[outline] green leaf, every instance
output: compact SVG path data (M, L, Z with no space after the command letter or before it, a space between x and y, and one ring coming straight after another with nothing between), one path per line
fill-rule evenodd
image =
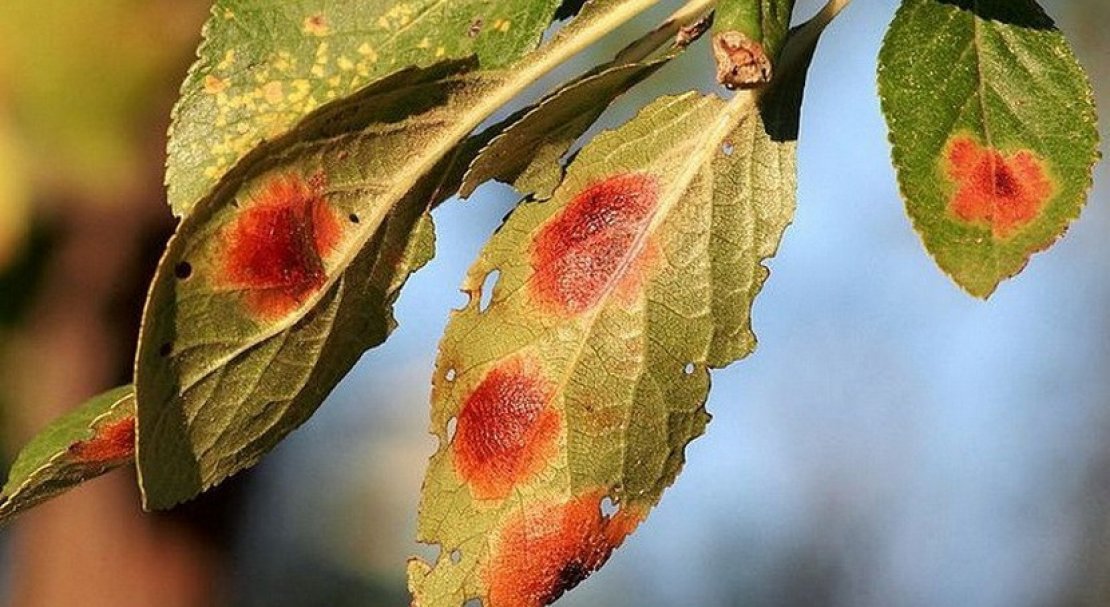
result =
M437 62L476 55L483 69L509 65L536 45L559 4L558 0L307 0L276 2L270 0L218 0L206 25L199 58L184 83L171 132L166 178L171 206L177 215L185 215L239 159L260 143L288 132L300 119L321 105L346 97L370 83L409 66L429 66Z
M13 464L0 496L0 525L5 524L18 514L85 481L133 461L135 405L134 392L132 386L124 386L107 392L92 399L82 406L53 422L24 447Z
M501 106L536 79L607 32L652 5L654 0L595 1L543 48L502 70L479 70L472 59L401 71L313 114L290 133L253 151L182 221L158 269L147 304L137 360L138 464L146 507L165 508L189 498L253 463L309 417L365 350L382 342L393 327L390 309L406 277L432 255L431 225L426 210L458 189L458 168L476 148L463 140Z
M1029 0L904 0L888 32L880 55L879 88L893 146L893 157L907 209L929 252L945 272L972 295L987 298L1001 281L1020 272L1033 254L1053 244L1080 213L1092 181L1092 168L1099 158L1095 107L1089 83L1063 35L1037 5Z
M792 158L780 154L754 115L734 130L724 130L725 103L717 98L692 94L659 100L619 130L602 135L584 149L549 203L522 203L488 244L463 286L472 303L452 317L442 344L434 384L432 430L442 445L430 464L421 508L420 541L439 544L442 556L434 568L417 562L410 573L416 606L456 606L476 596L489 606L546 604L578 581L559 577L567 569L584 574L598 567L649 510L680 469L685 443L701 434L708 417L702 408L708 389L707 365L724 360L723 352L748 352L753 342L746 323L747 306L767 272L758 262L772 253L792 211ZM493 272L499 273L488 310L481 308L482 286ZM621 505L620 514L603 518L600 504L606 497ZM536 537L524 538L526 528L548 520ZM735 149L730 157L721 149L726 133Z
M506 129L491 141L471 165L460 189L462 197L469 197L482 183L494 179L511 184L520 193L539 199L549 198L563 177L562 159L577 139L581 137L615 99L653 74L701 36L708 24L704 11L683 8L657 28L623 50L610 62L600 66L551 93L521 116L512 116ZM657 52L666 45L666 52Z
M705 430L710 368L720 368L748 355L756 347L750 319L752 302L769 273L761 263L774 254L794 211L796 134L804 75L816 37L831 14L804 30L781 85L763 93L743 92L728 102L694 93L658 99L621 128L601 134L579 153L550 201L523 201L491 239L463 283L469 305L453 314L442 341L433 384L431 432L440 440L423 484L418 540L440 547L435 563L412 559L408 572L414 607L457 607L476 597L487 607L538 607L554 601L598 568L647 515L683 466L685 446Z

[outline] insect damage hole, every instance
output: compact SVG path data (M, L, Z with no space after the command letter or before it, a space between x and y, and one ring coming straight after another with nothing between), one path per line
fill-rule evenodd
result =
M611 518L619 512L620 506L609 495L600 501L600 509L601 513L604 518Z
M348 217L349 221L354 224L359 224L360 222L360 217L355 213L350 213Z
M683 368L683 372L685 376L690 376L694 374L697 368L696 364L692 362L688 362Z
M444 376L445 380L449 382L453 382L457 377L457 371L453 366L445 372Z
M449 553L449 558L452 563L457 565L461 562L462 558L462 553L460 549L456 548Z
M479 296L478 309L479 313L484 313L492 303L494 291L497 283L500 277L500 271L496 269L490 272L485 278L479 292Z
M483 604L480 598L471 598L464 603L463 607L482 607Z
M456 417L453 417L448 420L445 430L446 432L446 438L449 445L453 441L456 434L457 426L458 421Z
M192 276L193 269L190 263L186 261L181 261L174 267L174 276L180 280L186 280Z
M735 147L733 143L726 141L722 146L722 151L726 156L730 156L735 152Z

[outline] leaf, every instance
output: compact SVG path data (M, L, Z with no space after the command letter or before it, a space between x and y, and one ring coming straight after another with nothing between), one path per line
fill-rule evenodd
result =
M1001 281L1022 271L1032 254L1052 245L1079 215L1092 181L1092 169L1099 156L1095 109L1090 85L1061 32L1035 3L1029 0L904 0L887 35L880 55L879 88L893 146L893 156L907 210L928 251L947 274L972 295L987 298Z
M23 448L13 464L0 496L0 525L6 524L16 515L83 482L133 461L135 408L134 393L132 386L124 386L99 395L77 409L54 421Z
M482 183L494 179L511 184L519 193L539 199L549 198L563 177L562 159L577 139L581 137L615 99L656 72L703 34L708 21L704 12L683 7L662 25L621 51L612 61L595 69L548 95L522 116L510 117L508 126L474 160L466 174L459 194L468 198ZM669 45L668 49L656 58L659 49ZM687 33L681 40L675 41L680 32Z
M148 298L137 360L138 466L146 507L165 508L189 498L253 463L309 417L365 350L383 341L394 325L390 310L404 279L432 255L432 232L427 208L456 191L457 166L472 149L463 139L529 83L607 32L652 5L652 0L613 0L593 3L544 47L504 70L478 70L473 60L445 62L432 67L407 69L375 83L349 98L318 110L290 133L252 152L182 221L161 262Z
M190 70L174 113L166 178L173 213L183 216L234 164L260 143L288 132L300 119L325 103L346 97L370 83L409 66L429 66L437 62L476 55L483 68L506 67L537 44L560 2L556 0L305 0L278 3L270 0L218 0L206 25L198 62Z
M433 384L431 432L440 440L423 484L418 540L440 547L434 563L412 559L408 572L414 607L455 607L475 598L487 607L537 607L551 603L598 568L646 516L681 470L685 446L704 431L710 368L720 368L748 355L756 345L750 322L751 304L769 273L761 262L773 255L794 211L795 155L797 124L804 73L823 20L806 30L784 80L756 105L757 92L743 92L728 102L694 93L658 99L619 129L601 134L580 152L549 202L523 201L486 246L462 285L470 303L453 314L441 344Z

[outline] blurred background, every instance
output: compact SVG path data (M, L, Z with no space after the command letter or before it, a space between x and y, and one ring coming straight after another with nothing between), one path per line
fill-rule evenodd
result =
M1098 606L1110 604L1110 293L1110 165L1100 165L1089 206L1066 238L985 303L967 298L935 268L910 226L897 193L874 83L877 50L896 0L857 0L826 33L813 68L803 114L798 212L754 313L760 348L752 357L714 375L709 433L689 446L687 468L658 509L605 567L559 603L568 606L968 606L979 607ZM509 188L491 183L467 203L451 202L438 209L439 256L404 290L396 313L401 326L386 345L368 353L315 417L255 469L173 513L142 514L132 472L116 472L41 507L0 532L0 602L19 607L193 607L322 607L407 605L403 561L415 551L415 512L424 465L436 444L425 432L432 359L449 310L464 299L455 289L481 245L517 199ZM172 224L161 184L168 112L199 39L208 0L3 0L0 13L0 434L8 462L24 441L52 418L90 395L127 381L143 291ZM1101 108L1110 113L1110 4L1103 0L1044 0L1093 78ZM661 93L711 87L709 51L702 43L606 112L604 126L620 125L643 102ZM555 75L564 78L610 56L621 44L611 39ZM645 31L678 4L669 0L626 30ZM812 14L818 2L799 0L799 13Z

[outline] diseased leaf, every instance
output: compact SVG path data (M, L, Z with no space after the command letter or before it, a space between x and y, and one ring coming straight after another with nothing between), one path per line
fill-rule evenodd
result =
M476 55L483 69L507 66L536 45L560 3L556 0L304 0L276 2L269 0L217 0L206 26L199 59L187 77L173 118L166 178L171 205L176 215L183 215L218 182L232 166L258 144L284 134L309 112L331 101L344 98L380 78L410 66L429 66L437 62Z
M95 397L79 408L56 420L25 446L13 464L0 496L0 525L5 524L18 514L85 481L133 461L135 408L134 393L132 386L124 386Z
M728 103L694 94L658 100L621 129L601 135L578 156L551 202L520 205L489 243L463 285L471 303L454 314L443 341L433 385L432 431L441 440L425 480L418 534L421 541L440 545L440 556L433 565L414 559L408 573L416 607L453 607L475 597L488 607L535 606L549 604L600 566L649 511L680 469L684 446L704 429L708 368L725 365L751 352L750 303L766 276L761 260L772 255L793 210L794 144L804 76L818 33L844 4L833 4L797 36L785 79L772 88L757 112L748 92ZM498 278L487 309L481 304L483 286L494 272Z
M612 0L593 3L546 46L504 70L479 70L472 59L400 71L341 101L318 110L290 133L253 151L182 221L161 263L148 300L137 361L138 465L146 507L164 508L185 500L255 462L293 429L305 421L365 350L381 342L392 328L391 305L406 277L433 254L428 208L457 190L459 171L475 148L464 141L467 135L525 86L611 29L652 5L652 0Z
M539 199L548 199L563 177L562 159L577 139L581 137L615 99L653 74L704 33L709 21L704 12L684 7L660 26L623 50L610 62L598 67L547 96L522 116L510 118L508 127L490 143L472 163L460 189L462 197L469 197L478 186L492 178L510 184L520 193ZM657 51L669 46L663 53Z
M904 0L888 32L880 56L879 85L893 149L893 156L907 210L930 253L945 272L972 295L987 298L1001 281L1020 272L1032 254L1052 245L1080 213L1092 181L1092 169L1099 156L1095 109L1090 84L1062 34L1032 0Z
M537 607L551 603L599 568L651 510L683 465L685 446L704 431L710 368L723 367L749 354L756 345L750 322L751 303L769 273L761 262L774 254L794 211L796 131L804 76L816 35L835 11L804 31L785 80L756 106L757 92L743 92L729 102L695 93L658 99L621 128L600 135L579 153L550 201L521 203L487 245L463 282L469 305L453 314L442 341L433 384L431 432L439 439L423 487L417 539L441 548L435 563L411 560L408 572L414 607L457 607L476 597L485 607ZM482 291L495 276L492 296Z

